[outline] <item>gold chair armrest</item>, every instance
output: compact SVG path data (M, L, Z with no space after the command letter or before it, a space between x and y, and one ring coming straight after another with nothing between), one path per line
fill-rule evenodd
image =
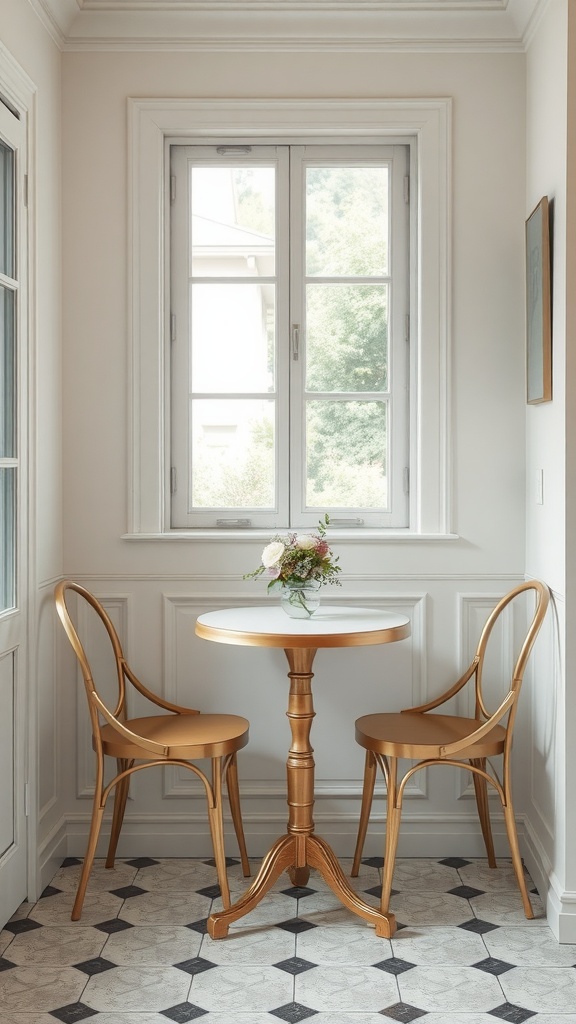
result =
M440 706L449 700L462 689L476 671L479 660L477 655L467 670L453 686L438 697L424 705L403 709L402 713L423 713Z
M105 719L123 738L149 752L161 756L167 756L168 752L168 747L153 740L149 740L134 733L121 722L115 718L98 695L95 690L92 690L90 695L92 699Z
M517 692L510 690L505 699L497 710L485 723L472 733L462 739L450 744L440 747L440 757L450 757L456 754L460 751L466 749L482 738L487 735L509 710L514 703L517 697Z
M132 684L144 697L157 706L174 713L194 715L200 714L198 710L180 706L167 701L163 699L156 694L147 689L136 676L130 668L126 661L122 660L123 671Z

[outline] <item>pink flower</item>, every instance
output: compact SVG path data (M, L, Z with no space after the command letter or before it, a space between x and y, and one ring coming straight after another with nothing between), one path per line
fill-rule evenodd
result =
M329 552L329 546L326 540L320 540L316 545L316 550L317 554L321 557L325 557Z

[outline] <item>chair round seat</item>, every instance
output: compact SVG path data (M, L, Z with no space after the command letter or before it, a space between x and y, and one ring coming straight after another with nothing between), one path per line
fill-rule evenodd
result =
M437 758L450 755L441 753L441 749L452 743L460 741L477 730L484 723L480 720L439 714L402 712L373 714L359 718L356 722L356 741L367 750L397 758L418 759ZM471 759L492 756L503 752L506 736L505 728L496 724L487 736L452 756L458 759Z
M249 736L249 723L245 718L233 715L201 713L153 716L131 719L123 723L129 730L146 739L155 741L169 748L165 758L189 760L207 757L220 757L237 751L247 744ZM100 731L104 753L117 758L162 760L162 755L156 755L122 737L112 726L105 724Z

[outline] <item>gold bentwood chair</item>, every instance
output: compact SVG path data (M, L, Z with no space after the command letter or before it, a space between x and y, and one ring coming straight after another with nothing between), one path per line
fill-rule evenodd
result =
M238 842L244 876L250 875L240 809L236 754L248 742L249 724L245 718L227 714L206 714L165 701L145 687L134 674L126 662L117 633L106 611L92 594L74 582L64 580L55 587L55 598L57 611L81 667L88 701L93 737L92 745L96 753L96 780L89 839L71 918L79 921L108 796L115 789L114 806L106 867L113 868L132 774L145 768L169 764L188 768L202 780L207 797L208 813L218 880L225 909L231 904L225 861L222 809L222 782L226 780L232 818ZM107 632L115 658L118 693L116 706L111 711L97 691L89 663L65 601L71 591L84 600L99 617ZM162 714L131 719L127 717L126 686L127 680L145 698L162 710ZM117 773L108 784L104 779L105 755L117 759ZM212 782L194 762L203 758L211 758Z
M548 606L550 594L547 587L536 580L519 585L499 601L486 622L472 663L458 681L440 697L424 705L393 714L372 714L356 720L356 740L366 751L364 782L360 819L352 876L357 876L372 803L377 765L382 769L387 785L387 820L381 909L388 913L399 832L403 797L407 781L418 771L436 764L447 764L464 768L472 773L481 828L490 867L496 867L489 813L487 782L495 788L501 800L514 870L520 891L526 918L533 918L533 911L528 894L520 856L511 793L511 753L514 722L525 667ZM482 676L488 642L493 629L503 610L525 591L533 591L535 596L534 613L514 669L508 693L492 715L486 708L482 691ZM429 712L450 700L472 679L475 687L475 710L473 718ZM416 761L398 782L398 762L400 758ZM488 759L497 755L503 755L501 780Z

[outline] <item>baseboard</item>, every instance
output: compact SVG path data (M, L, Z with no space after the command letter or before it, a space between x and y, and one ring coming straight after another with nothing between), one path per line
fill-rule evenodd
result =
M212 846L207 821L175 814L159 816L134 815L126 817L118 846L118 857L212 857ZM486 856L477 816L406 816L402 823L398 852L399 857L440 858L450 856L478 858ZM270 815L254 813L243 818L249 856L259 858L265 855L274 841L285 832L287 814L283 813ZM318 814L315 832L329 843L338 857L349 858L353 856L356 840L357 816L344 814L338 816ZM83 856L88 836L90 816L76 814L67 817L67 856ZM384 822L376 820L369 828L364 851L364 856L382 856L384 851ZM497 857L508 858L510 854L503 820L493 815L493 838ZM237 856L236 841L230 821L225 821L225 840L227 856ZM105 856L110 831L110 818L104 820L96 856ZM518 831L522 835L522 822Z
M522 850L526 865L546 908L547 922L558 942L576 944L576 892L563 889L550 861L530 821L526 819L524 823L524 839Z
M45 887L49 884L65 858L68 854L68 823L66 818L62 817L45 838L38 844L38 892L28 894L28 900L38 899Z

